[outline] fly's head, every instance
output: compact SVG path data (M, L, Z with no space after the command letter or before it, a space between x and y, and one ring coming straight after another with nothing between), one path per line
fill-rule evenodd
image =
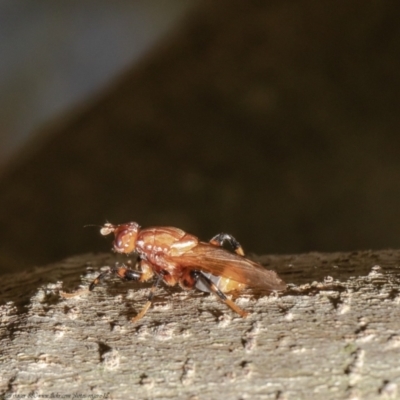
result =
M101 228L100 233L105 236L114 233L115 238L113 244L113 248L115 252L127 254L134 252L136 248L136 244L138 233L140 228L138 224L134 222L124 224L120 225L114 225L110 223L107 223Z

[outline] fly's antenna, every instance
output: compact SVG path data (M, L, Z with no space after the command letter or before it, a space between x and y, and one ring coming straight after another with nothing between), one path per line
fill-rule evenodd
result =
M95 227L100 228L100 234L104 236L109 234L115 231L115 226L108 222L103 225L94 224L90 224L84 225L84 228L89 227Z

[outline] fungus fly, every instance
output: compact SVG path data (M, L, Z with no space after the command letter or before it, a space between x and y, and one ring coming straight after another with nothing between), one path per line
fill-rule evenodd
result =
M102 273L89 285L90 292L108 275L113 274L122 279L143 282L155 277L147 302L139 314L133 318L131 322L136 322L142 318L151 306L155 290L161 281L170 286L178 285L187 290L196 288L201 291L213 293L229 307L242 317L246 317L248 313L235 304L225 293L233 291L240 291L247 287L262 289L268 291L283 291L287 288L285 282L273 271L268 270L259 264L246 258L239 242L232 235L221 233L213 237L208 243L200 241L194 236L174 227L152 227L143 229L135 222L118 225L107 223L100 230L102 235L114 234L113 248L115 252L127 254L137 253L140 270L133 270L124 265L113 267ZM233 252L229 251L222 247L225 242L231 245ZM63 293L64 298L75 295Z

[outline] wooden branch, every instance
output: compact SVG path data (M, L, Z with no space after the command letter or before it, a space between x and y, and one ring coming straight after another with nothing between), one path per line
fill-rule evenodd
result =
M4 397L17 398L46 396L50 398L77 398L192 399L346 399L398 398L400 382L400 320L399 269L400 251L323 254L318 253L290 256L265 256L258 258L270 269L275 269L291 285L284 295L261 295L246 293L235 301L252 314L246 320L236 316L213 296L173 289L159 288L154 306L140 322L133 324L129 321L144 304L148 289L130 283L110 282L95 289L93 293L63 300L58 291L77 289L80 284L85 288L101 268L116 263L116 256L106 254L77 256L56 264L21 273L7 275L2 278L0 318L1 351L0 362L0 392Z

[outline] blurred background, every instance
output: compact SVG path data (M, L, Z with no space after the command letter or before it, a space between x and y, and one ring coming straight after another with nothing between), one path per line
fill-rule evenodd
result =
M51 262L76 254L111 249L110 239L101 237L97 228L84 225L136 221L143 225L174 225L206 239L221 231L232 233L248 251L260 254L393 248L400 246L400 159L399 154L400 32L398 2L386 0L345 0L253 1L170 0L55 2L45 0L34 2L2 0L0 10L0 272L9 272Z
M122 71L137 62L184 17L184 13L196 2L192 1L172 0L167 1L159 0L113 1L97 0L52 2L47 0L41 0L34 3L24 1L0 0L0 128L0 168L6 165L13 155L17 153L25 141L45 123L98 94Z

